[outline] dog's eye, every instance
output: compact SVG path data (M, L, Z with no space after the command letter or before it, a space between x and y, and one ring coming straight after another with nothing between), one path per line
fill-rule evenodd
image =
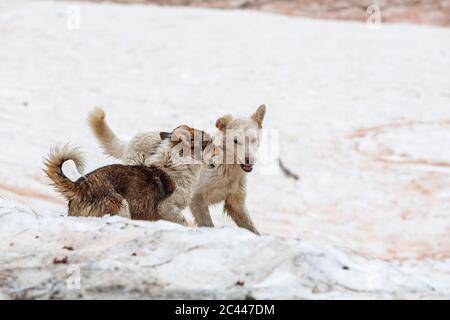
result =
M237 144L238 144L238 139L236 138L234 138L234 143Z

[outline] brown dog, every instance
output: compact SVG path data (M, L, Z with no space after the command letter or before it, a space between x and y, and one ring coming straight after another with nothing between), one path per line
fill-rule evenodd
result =
M45 163L45 172L52 181L56 189L60 193L68 200L69 216L83 216L100 217L108 214L121 216L133 219L146 220L158 220L157 207L160 201L171 195L175 189L175 184L168 174L156 167L116 165L111 165L98 169L74 182L67 178L62 171L62 164L69 160L74 161L79 172L83 171L83 160L78 150L74 148L70 149L66 146L61 149L55 149L48 157Z
M206 132L184 125L176 127L171 133L160 132L160 141L147 158L134 165L113 165L101 168L74 182L67 178L62 171L63 162L70 160L74 161L79 172L83 172L83 160L77 149L70 149L66 147L51 152L45 164L48 177L52 180L55 187L69 202L69 216L102 216L108 214L124 216L132 219L155 220L162 219L181 224L188 225L180 211L188 205L193 186L202 167L206 165L215 167L212 163L215 153L215 147L210 137Z

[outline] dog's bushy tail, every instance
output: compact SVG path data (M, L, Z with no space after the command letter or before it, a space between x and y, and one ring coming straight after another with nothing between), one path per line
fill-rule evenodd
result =
M127 144L123 142L116 136L107 123L105 119L105 113L101 107L97 107L90 113L88 117L88 121L89 125L96 137L99 143L105 154L113 157L118 159L122 159Z
M67 144L61 148L57 147L51 150L47 158L44 162L45 167L44 171L53 182L53 185L57 191L61 194L68 200L70 200L76 197L78 193L78 188L75 182L72 181L63 173L62 168L64 162L71 160L75 163L76 167L80 174L84 174L84 160L81 155L81 154L77 148L70 148Z

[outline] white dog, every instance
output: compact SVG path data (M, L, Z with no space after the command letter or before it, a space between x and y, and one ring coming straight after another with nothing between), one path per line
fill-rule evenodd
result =
M259 145L260 133L265 115L266 107L262 104L250 118L234 118L229 115L219 118L216 123L216 126L219 130L219 136L222 137L223 155L223 159L222 164L216 166L214 170L201 170L199 180L195 186L194 193L190 204L190 208L199 226L214 226L208 208L211 205L224 201L224 212L228 214L235 222L240 227L245 228L257 234L259 234L251 219L245 203L246 197L246 191L247 173L251 172L256 161L256 155Z
M238 226L259 234L251 219L245 203L246 197L246 174L252 171L259 145L260 134L266 110L265 105L261 105L251 117L234 118L230 115L223 116L216 121L216 126L219 130L218 136L221 140L222 150L222 160L219 164L214 160L216 165L213 169L203 166L200 170L198 181L194 186L189 206L198 226L214 226L208 209L210 205L224 202L224 210L235 222ZM117 138L107 124L103 113L93 112L89 118L89 123L96 137L105 153L120 160L126 164L148 164L148 157L161 141L160 132L147 132L136 135L128 144Z

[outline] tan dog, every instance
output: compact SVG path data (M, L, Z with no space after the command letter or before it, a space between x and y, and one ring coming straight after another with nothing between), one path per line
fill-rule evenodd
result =
M254 114L247 118L234 118L228 115L218 119L216 123L223 148L223 159L232 159L232 161L226 161L212 169L205 166L197 167L199 178L194 187L190 189L190 199L189 206L199 226L214 226L208 209L210 205L224 201L224 211L235 221L237 225L259 234L252 221L245 204L246 192L246 174L252 171L253 165L256 161L256 154L259 144L259 137L266 110L265 106L261 105ZM106 154L114 157L128 164L144 163L152 164L153 160L148 157L160 142L159 132L147 132L136 135L129 143L124 142L117 138L106 122L104 112L100 109L95 109L89 116L89 123L98 141ZM244 152L236 152L236 148L245 145ZM217 148L213 148L213 155L217 154ZM212 162L217 163L217 159Z

